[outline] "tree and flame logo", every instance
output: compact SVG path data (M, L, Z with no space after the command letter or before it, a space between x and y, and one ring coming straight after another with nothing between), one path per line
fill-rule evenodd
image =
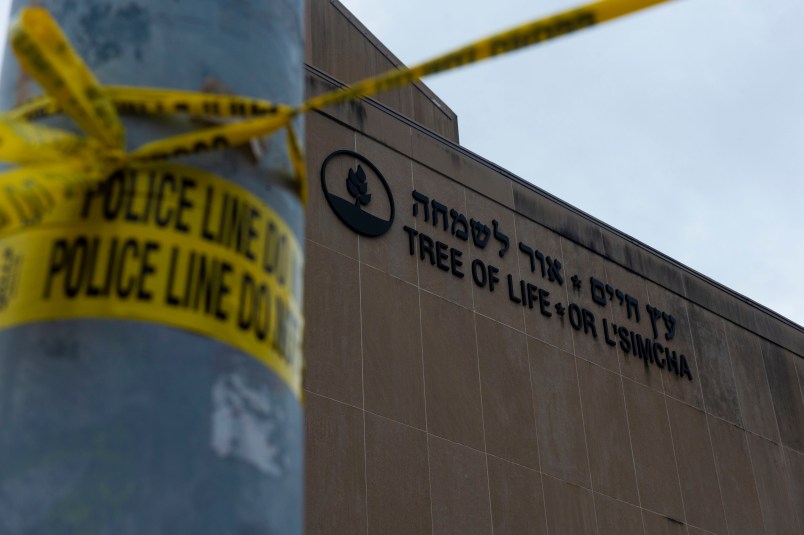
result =
M394 201L389 185L377 167L362 155L348 150L339 150L329 155L325 160L321 169L322 188L328 203L337 217L350 228L363 236L372 237L380 236L389 230L394 221ZM386 197L378 201L373 198L373 194L380 194L384 191Z

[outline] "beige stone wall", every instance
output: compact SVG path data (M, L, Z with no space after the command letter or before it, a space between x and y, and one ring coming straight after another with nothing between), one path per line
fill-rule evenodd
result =
M411 533L618 533L801 533L804 507L804 331L692 272L382 108L366 103L309 115L307 123L311 197L308 209L306 298L307 526L308 534ZM378 238L362 238L338 220L323 197L319 172L326 156L340 148L355 151L374 163L388 181L395 199L396 219L388 233ZM645 308L648 304L675 315L677 335L665 345L687 357L693 381L658 367L605 341L602 320L652 339L652 327ZM511 248L500 258L501 243L492 238L483 250L413 211L413 189L491 227L493 218L510 238ZM428 254L410 256L406 226L462 251L463 279L432 265ZM551 317L510 301L505 274L549 292ZM642 313L638 323L616 299L603 307L591 298L591 276L636 298ZM564 284L547 279L516 246L521 241L561 261ZM561 319L554 306L558 302L588 310L594 317L598 337L572 327L568 313ZM493 293L473 282L470 267L475 258L499 268L500 282ZM582 288L575 289L569 277L578 274ZM370 191L381 191L369 176ZM661 319L657 342L664 343Z
M307 220L305 390L307 424L306 528L309 534L704 534L804 534L804 329L701 276L421 127L408 109L363 101L307 115L306 139L311 186ZM332 152L347 149L374 163L391 187L396 211L393 227L381 237L366 239L343 225L325 200L321 185L321 165ZM502 242L492 237L484 248L427 218L412 196L413 190L491 228L494 219L511 244L501 257ZM348 200L345 180L361 161L347 158L328 170L329 187ZM386 209L379 180L366 168L372 201L363 209L378 216ZM519 242L561 263L562 284L542 271L540 257L520 251ZM473 281L472 262L498 268L495 292ZM533 308L512 302L507 285L510 273L516 297L520 279L533 286ZM663 317L654 334L647 305L673 315L676 335L668 341ZM634 354L635 335L662 344L653 361ZM338 81L310 66L308 92L324 91ZM612 288L604 306L593 299L591 277ZM668 368L667 359L684 354L692 380ZM639 302L640 318L620 304L617 290ZM422 233L431 241L434 253L421 255ZM462 252L453 269L450 249ZM615 324L625 335L610 333Z

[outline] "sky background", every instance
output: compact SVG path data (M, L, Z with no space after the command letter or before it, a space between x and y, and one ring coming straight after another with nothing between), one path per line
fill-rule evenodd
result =
M458 114L461 145L675 259L804 326L804 80L804 30L804 1L794 0L676 0L571 36L427 79L426 83ZM564 0L405 0L341 0L404 63L412 65L482 36L580 4ZM9 1L0 0L0 31L4 35Z
M458 114L461 145L515 174L728 287L804 326L804 105L804 3L800 0L675 0L588 30L502 57L425 79L425 83ZM341 0L388 48L409 66L491 33L581 4L563 0L428 0Z

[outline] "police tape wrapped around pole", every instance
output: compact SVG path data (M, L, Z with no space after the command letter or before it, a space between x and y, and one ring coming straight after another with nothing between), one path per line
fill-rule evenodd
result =
M0 208L0 488L15 490L0 494L0 533L58 532L129 533L302 533L303 426L301 375L304 189L300 180L302 123L271 102L300 106L303 92L302 2L273 0L235 4L224 0L71 2L38 1L33 8L18 0L12 3L13 22L0 84L0 103L30 123L0 120L0 157L20 166L4 173ZM196 133L225 131L233 117L275 117L282 130L267 138L214 134L208 143Z

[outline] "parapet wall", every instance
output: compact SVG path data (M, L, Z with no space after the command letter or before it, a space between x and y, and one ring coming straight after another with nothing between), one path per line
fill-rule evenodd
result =
M401 62L359 21L338 0L308 0L306 4L306 63L338 85L352 83L402 66ZM376 100L425 127L454 142L458 143L458 123L456 114L421 81L407 87L377 95Z

